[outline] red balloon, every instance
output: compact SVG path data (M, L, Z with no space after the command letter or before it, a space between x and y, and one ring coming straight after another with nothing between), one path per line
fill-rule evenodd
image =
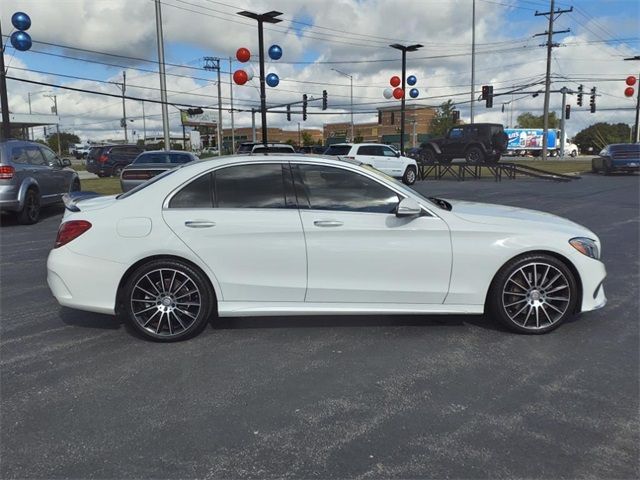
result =
M632 97L634 94L634 88L630 87L627 87L624 92L626 97Z
M399 99L400 99L404 97L404 91L400 88L395 88L393 92L393 94L394 98Z
M233 77L234 82L239 85L244 85L248 80L248 76L246 72L245 71L240 69L234 72Z
M392 87L397 87L400 85L401 81L399 77L398 76L394 76L390 78L390 83Z
M636 82L636 77L634 76L628 76L626 79L626 84L629 86L634 86Z
M242 47L237 50L236 55L237 60L243 63L249 61L251 55L249 50L246 48Z

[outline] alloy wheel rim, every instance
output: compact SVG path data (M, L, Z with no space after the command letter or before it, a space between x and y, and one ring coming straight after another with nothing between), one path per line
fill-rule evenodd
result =
M507 279L502 292L502 302L504 311L512 322L521 327L530 330L538 330L555 324L563 317L571 302L571 291L568 279L561 270L550 264L537 262L527 264L519 268Z
M409 183L413 183L415 180L415 173L412 169L408 171L407 178L407 179Z
M133 288L130 299L131 307L135 320L143 329L153 334L164 337L170 337L178 335L188 330L195 322L202 308L202 299L200 291L193 279L182 271L173 269L156 269L145 274L137 281Z
M37 217L39 211L39 207L37 199L34 195L32 195L28 197L27 208L28 215L31 220L35 220Z

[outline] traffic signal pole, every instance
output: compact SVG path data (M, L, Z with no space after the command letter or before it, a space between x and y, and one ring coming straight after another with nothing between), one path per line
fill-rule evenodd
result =
M5 140L10 138L10 123L7 88L6 81L6 73L4 59L4 50L2 33L0 24L0 107L2 111L2 127L0 131L0 139Z

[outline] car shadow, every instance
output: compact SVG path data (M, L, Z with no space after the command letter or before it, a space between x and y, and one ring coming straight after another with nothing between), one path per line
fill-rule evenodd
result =
M46 206L41 209L39 222L57 216L64 214L64 205L49 205L51 206ZM29 227L29 225L22 225L18 223L17 219L17 215L13 212L3 212L0 215L0 226L4 228L15 227Z
M122 320L118 317L111 315L101 314L83 311L64 307L60 307L59 314L61 320L67 325L86 328L112 330L120 329L123 325Z

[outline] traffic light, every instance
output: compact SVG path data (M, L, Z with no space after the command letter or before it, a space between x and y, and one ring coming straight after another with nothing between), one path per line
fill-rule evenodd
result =
M590 111L591 113L595 113L596 111L596 87L592 87L591 91L590 100Z
M290 121L291 121L291 105L287 105L287 120Z
M582 107L583 103L583 85L579 85L578 90L577 101L577 105L580 107Z
M626 97L631 97L634 95L635 91L633 87L636 83L636 77L634 76L628 76L625 81L625 82L627 86L624 92Z
M303 100L302 109L303 117L303 121L306 121L307 117L307 94L303 94Z
M453 110L452 113L452 120L454 124L457 124L459 122L460 118L460 111L456 110Z
M326 110L328 106L328 94L326 90L323 90L322 109L322 110Z
M482 86L482 93L481 100L484 99L486 108L492 108L493 106L493 86L489 85L484 85L486 86Z
M565 110L565 118L566 120L570 119L571 107L571 105L566 105Z

